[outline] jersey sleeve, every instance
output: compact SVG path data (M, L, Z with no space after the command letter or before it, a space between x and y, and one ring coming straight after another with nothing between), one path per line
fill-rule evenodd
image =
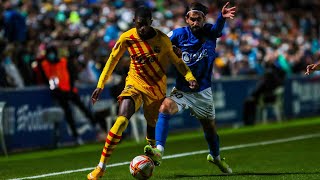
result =
M210 32L210 36L211 35L216 38L218 38L222 36L222 31L224 27L225 22L225 18L223 18L222 13L220 13L215 24L206 24L209 25L208 28Z
M106 82L111 75L115 67L126 50L127 48L127 46L126 39L124 35L125 34L121 35L119 39L116 43L112 49L112 51L109 57L101 74L98 81L97 88L101 88L103 89Z
M170 31L167 35L169 37L172 44L173 45L178 46L178 40L177 33L173 30L174 31Z
M165 38L164 42L165 40L166 47L168 50L167 55L168 53L168 57L172 63L173 64L174 64L178 71L184 76L186 81L195 80L196 80L188 66L183 62L181 58L178 58L178 57L174 52L172 48L172 44L169 38Z

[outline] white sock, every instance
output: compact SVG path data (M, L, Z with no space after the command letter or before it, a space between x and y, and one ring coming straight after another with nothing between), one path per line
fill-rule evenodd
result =
M157 147L156 148L161 151L161 152L163 156L164 151L164 147L161 145L157 145Z
M214 157L214 160L216 160L220 161L221 159L219 154L217 157Z
M99 162L98 167L99 167L103 170L105 171L106 167L106 165L104 164L105 163Z

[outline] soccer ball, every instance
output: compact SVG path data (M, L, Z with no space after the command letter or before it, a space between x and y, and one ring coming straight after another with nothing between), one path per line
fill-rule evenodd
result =
M147 156L143 155L138 155L140 156L136 156L131 162L129 167L131 175L137 179L148 179L151 177L155 166L152 160L152 159Z

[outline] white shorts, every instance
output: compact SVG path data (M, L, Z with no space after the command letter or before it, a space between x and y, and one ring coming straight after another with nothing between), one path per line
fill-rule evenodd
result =
M178 90L174 87L170 94L169 98L176 102L177 105L179 110L180 111L184 109L190 109L191 111L191 115L192 115L199 119L214 119L215 117L215 111L213 101L212 91L210 87L202 91L198 92L185 92Z

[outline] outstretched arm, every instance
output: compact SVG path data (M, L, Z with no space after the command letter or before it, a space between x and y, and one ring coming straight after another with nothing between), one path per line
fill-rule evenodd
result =
M97 86L97 87L94 91L91 96L92 103L94 104L98 99L102 91L107 80L108 80L117 64L118 63L120 58L124 53L126 49L125 40L122 39L122 35L113 48L111 53L100 76L99 79Z
M312 73L317 70L320 70L320 61L314 64L311 64L306 67L306 72L305 73L306 75L310 75Z
M119 60L126 50L126 42L124 37L120 36L120 39L118 40L113 48L111 53L100 76L99 79L97 87L103 89L106 81L108 80L117 64L119 61Z
M216 22L213 26L211 30L215 32L218 36L219 37L221 36L222 30L223 29L226 18L234 19L232 18L234 18L234 14L236 11L236 7L234 6L230 8L226 7L230 4L229 3L228 1L223 7L219 16L218 17L218 18Z

